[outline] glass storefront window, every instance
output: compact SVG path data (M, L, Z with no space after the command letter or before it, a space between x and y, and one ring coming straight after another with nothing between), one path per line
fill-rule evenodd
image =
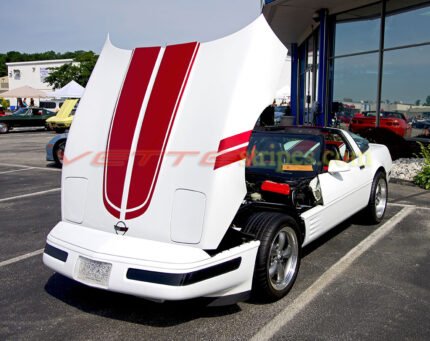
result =
M430 53L430 46L421 46L419 47L409 48L390 51L386 51L384 57L384 68L383 77L381 110L388 112L394 111L405 115L409 121L414 122L426 119L430 119L430 60L428 57ZM422 134L422 130L414 124L412 131L412 136Z
M340 14L336 16L335 40L334 51L334 56L337 56L375 50L379 48L381 3L373 5Z
M430 41L430 7L421 8L388 16L386 17L385 48L390 48L398 46L416 44ZM391 3L388 1L387 6Z
M318 83L318 59L319 55L318 42L318 31L316 31L299 47L300 51L300 94L299 107L301 120L300 124L313 124L313 109L317 100Z
M376 115L378 98L380 97L380 126L404 137L423 135L424 126L430 121L430 54L430 2L419 0L386 0L386 13L382 15L382 2L336 15L336 20L332 56L330 60L331 74L330 90L332 103L331 113L338 113L334 123L345 128L351 123L352 116L360 112L364 115ZM383 17L385 21L385 33L382 70L379 70L379 45L381 22ZM378 88L378 72L382 72L382 88Z
M333 103L341 103L348 108L355 109L358 111L374 110L376 101L377 87L378 53L362 55L334 59L333 88Z

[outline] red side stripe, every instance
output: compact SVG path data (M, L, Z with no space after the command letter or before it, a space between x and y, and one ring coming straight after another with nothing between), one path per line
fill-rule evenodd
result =
M248 131L231 136L220 141L219 145L218 152L220 152L227 149L249 142L249 140L251 136L252 130Z
M121 208L121 204L128 161L135 129L143 101L160 49L158 46L153 48L140 48L134 50L131 60L116 107L112 123L109 137L105 162L103 195L105 206L110 213L119 218L119 214L118 210L108 203L108 199L116 207ZM125 153L127 156L121 156L121 160L118 159L120 153Z
M166 47L161 65L160 66L144 118L136 152L136 159L133 166L127 206L127 210L139 208L126 214L126 219L132 219L144 214L149 206L155 187L169 137L181 99L198 47L197 43L186 44L170 46ZM157 153L150 158L146 158L144 164L141 157L147 151L156 151Z
M217 156L214 167L214 170L231 164L238 161L245 159L247 155L246 156L248 146L244 146L244 147L239 148L223 154L218 156Z

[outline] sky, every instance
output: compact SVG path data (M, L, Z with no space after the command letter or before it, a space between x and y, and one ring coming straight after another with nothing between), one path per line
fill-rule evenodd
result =
M113 44L117 47L131 49L135 47L192 41L206 41L216 39L234 32L252 22L260 13L261 0L0 0L3 15L0 21L1 42L0 54L11 50L30 53L51 50L58 52L81 50L92 50L99 54L108 33Z

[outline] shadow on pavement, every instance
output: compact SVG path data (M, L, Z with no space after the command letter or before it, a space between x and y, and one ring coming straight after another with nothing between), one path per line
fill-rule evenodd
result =
M206 307L207 302L203 299L174 302L157 303L133 296L106 291L89 287L74 281L58 274L54 274L49 279L45 286L45 292L67 304L87 313L94 314L104 317L128 322L132 323L157 327L166 327L179 325L200 318L208 318L233 314L240 312L241 308L237 304L223 307Z

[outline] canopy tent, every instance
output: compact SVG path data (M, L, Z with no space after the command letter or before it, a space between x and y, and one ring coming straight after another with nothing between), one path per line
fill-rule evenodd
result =
M34 88L30 86L25 86L17 88L5 92L1 94L2 97L7 98L41 98L48 97L47 93L43 91Z
M50 98L51 97L58 98L80 98L82 97L85 90L85 88L83 87L73 80L60 89L54 91L49 93Z

